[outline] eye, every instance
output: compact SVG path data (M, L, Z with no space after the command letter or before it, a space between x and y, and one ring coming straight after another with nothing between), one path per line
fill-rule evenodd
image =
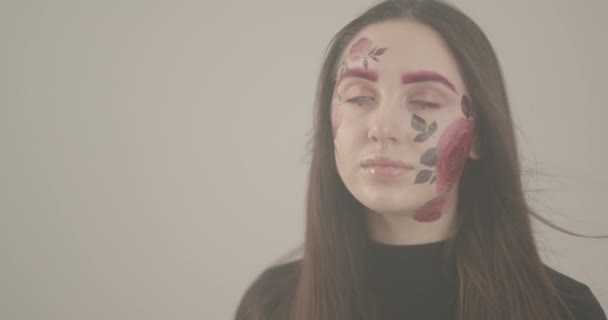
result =
M346 100L347 103L355 103L359 104L372 101L375 101L375 98L370 96L358 96L350 99Z
M422 106L423 108L428 107L435 108L439 107L439 104L430 102L428 101L419 100L415 100L410 102Z

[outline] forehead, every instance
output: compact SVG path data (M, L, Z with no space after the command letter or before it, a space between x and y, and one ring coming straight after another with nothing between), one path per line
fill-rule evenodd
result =
M356 35L346 48L344 55L347 56L355 43L363 37L368 38L374 48L387 48L381 56L377 56L378 61L369 60L369 68L378 71L379 81L400 81L400 75L404 72L423 70L438 72L448 78L463 93L464 84L461 78L457 63L440 34L433 29L421 23L411 20L390 20L367 26Z

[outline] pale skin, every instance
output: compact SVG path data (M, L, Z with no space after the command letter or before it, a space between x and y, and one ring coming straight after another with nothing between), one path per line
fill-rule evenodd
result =
M367 26L349 44L339 65L331 111L332 125L338 172L347 188L366 208L366 217L371 238L379 242L398 245L429 243L444 240L452 236L460 172L466 160L479 158L476 146L473 142L474 109L456 63L440 35L425 25L411 21L387 21ZM380 153L410 164L414 168L394 179L379 179L362 168L361 161L371 153Z

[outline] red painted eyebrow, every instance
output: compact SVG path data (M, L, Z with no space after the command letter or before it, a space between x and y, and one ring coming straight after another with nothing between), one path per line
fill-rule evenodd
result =
M401 80L402 84L409 84L417 82L423 82L428 81L437 82L442 84L449 88L449 89L455 93L458 93L455 87L447 78L436 72L430 71L414 71L416 72L403 73Z
M349 77L361 78L374 82L376 82L378 78L378 74L375 70L360 68L354 68L346 70L342 75L341 75L336 84L336 88L340 83L340 82Z
M402 74L401 81L402 84L409 84L419 82L424 82L428 81L433 82L437 82L446 86L453 92L458 93L455 87L447 78L436 72L423 70L421 71L415 71ZM341 75L336 84L336 88L344 79L353 77L356 78L360 78L368 80L372 82L376 82L378 78L378 74L377 71L371 69L357 68L351 68L353 69L348 69Z

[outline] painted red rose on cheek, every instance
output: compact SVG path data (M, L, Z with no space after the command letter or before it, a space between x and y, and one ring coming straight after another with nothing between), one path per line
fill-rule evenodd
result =
M434 221L440 218L447 201L447 195L442 195L426 204L421 208L414 212L413 217L416 221L423 222L429 222Z
M473 121L463 118L454 121L446 128L438 140L437 149L438 162L436 170L437 180L437 192L442 193L449 190L453 184L457 182L463 170L467 160L473 137Z

